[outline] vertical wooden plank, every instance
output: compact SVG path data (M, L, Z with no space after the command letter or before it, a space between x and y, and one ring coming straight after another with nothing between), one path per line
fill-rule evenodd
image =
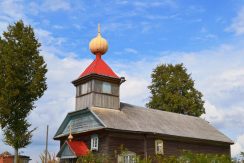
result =
M145 133L144 138L144 158L147 159L147 137Z

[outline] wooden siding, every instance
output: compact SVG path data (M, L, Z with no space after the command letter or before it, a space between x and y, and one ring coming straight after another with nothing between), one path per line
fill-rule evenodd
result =
M168 137L161 136L147 135L146 138L147 151L145 151L148 155L154 155L155 153L155 140L159 139L163 140L164 144L164 154L168 156L173 155L180 155L183 149L184 150L190 150L197 153L203 153L222 154L229 155L230 153L230 145L228 144L208 142L195 141L187 140L183 140L177 139L179 140L173 140L172 138ZM115 148L115 146L119 146L119 144L123 144L125 148L134 152L135 152L143 157L144 153L145 137L143 134L125 133L121 133L111 132L109 135L109 146Z
M119 109L120 105L120 101L118 96L116 96L105 94L93 92L82 96L76 97L76 110L78 110L93 106L98 107L113 109Z
M121 145L129 151L134 152L142 157L149 156L155 156L155 140L159 139L163 140L164 144L164 153L166 156L175 155L179 155L184 150L189 150L193 152L200 153L204 153L221 154L230 155L230 146L229 144L214 142L209 143L207 142L195 141L188 140L190 141L182 140L174 140L170 137L159 136L153 135L149 135L134 133L117 132L113 131L99 130L100 131L95 131L87 133L82 134L74 135L75 139L84 141L87 145L90 150L90 143L91 135L97 134L99 138L99 149L98 153L109 155L111 159L111 162L117 162L117 158L115 157L115 153L119 153Z
M119 103L120 105L119 97L115 96L108 95L106 94L94 93L93 100L94 98L93 105L93 106L106 108L115 109L119 109Z
M108 152L108 147L109 149L108 142L108 133L105 132L100 130L101 131L94 131L94 132L92 131L87 133L81 134L75 134L73 135L74 139L72 140L79 140L85 142L86 146L87 144L88 149L91 149L91 136L95 134L98 135L99 140L98 147L98 152L101 153L107 154ZM60 142L60 148L63 144L63 143L68 139L62 138Z
M92 103L93 95L94 94L90 93L82 96L77 96L76 99L76 104L75 109L78 110L83 109L87 107L92 106Z
M83 109L87 107L91 107L93 106L105 108L115 109L119 109L120 105L119 92L119 85L114 83L109 82L111 85L111 94L109 93L103 93L102 86L104 81L96 80L87 81L89 89L87 87L87 91L86 94L82 94L81 86L85 84L85 83L76 86L76 102L75 109L78 110Z
M165 155L181 155L179 154L183 151L181 150L189 150L196 153L204 153L217 154L221 154L230 155L230 145L225 145L211 144L207 144L199 142L199 143L194 142L194 143L178 141L169 140L165 140L167 141L164 141L164 147Z

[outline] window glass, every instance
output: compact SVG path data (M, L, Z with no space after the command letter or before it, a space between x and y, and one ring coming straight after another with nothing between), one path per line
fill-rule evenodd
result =
M95 90L94 88L95 92L97 92L101 93L102 91L102 83L104 82L96 80L95 81L94 86Z
M115 84L112 84L112 93L113 95L117 95L118 97L119 93L119 86Z
M124 156L124 163L135 163L135 156L133 155L128 155Z
M98 142L99 140L97 135L92 135L91 138L91 150L98 150Z
M91 81L88 82L81 85L77 86L77 92L78 90L77 94L78 96L89 93L90 91L91 93Z
M79 90L79 86L77 86L76 89L76 96L79 96L80 95Z
M89 84L85 83L83 84L82 85L82 94L86 94L88 90L88 85Z
M83 94L82 93L82 85L80 85L79 88L79 95Z
M161 140L156 140L155 143L155 153L158 154L164 154L163 145L163 141Z
M119 86L116 84L111 83L107 82L99 81L100 80L96 80L94 81L93 90L96 92L110 94L118 96L119 94Z
M87 84L87 93L91 92L91 90L92 82L90 80Z
M102 92L105 93L111 94L112 93L111 84L107 82L103 82L102 88Z
M129 151L126 152L120 155L118 155L118 162L123 163L135 163L136 161L136 153Z

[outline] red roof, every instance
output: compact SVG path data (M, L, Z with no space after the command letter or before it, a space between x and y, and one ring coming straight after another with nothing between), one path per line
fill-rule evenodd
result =
M89 152L89 150L86 145L83 141L67 141L67 143L71 149L76 155L77 156L83 156L88 154Z
M96 59L90 64L80 76L80 78L90 74L96 74L103 75L115 78L119 78L113 71L105 62L105 61L102 60L101 55L96 55Z

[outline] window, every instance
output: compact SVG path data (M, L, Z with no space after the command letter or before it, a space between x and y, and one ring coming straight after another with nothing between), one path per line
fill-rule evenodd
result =
M136 154L135 153L130 151L126 151L126 152L120 155L118 155L118 163L135 163L136 161Z
M111 94L117 96L119 96L119 85L117 84L112 83L98 80L94 80L93 83L93 91L100 93Z
M119 86L115 84L112 84L112 94L118 96L119 96Z
M92 135L91 138L91 151L98 151L98 141L99 143L98 135Z
M81 94L86 94L88 91L88 83L84 83L86 84L82 84L82 90Z
M80 86L77 86L76 89L76 96L79 96L79 92Z
M135 163L135 157L132 155L128 155L124 156L124 163Z
M103 82L102 89L102 93L106 93L111 94L112 93L111 84L107 82Z
M88 82L77 86L76 90L77 92L77 96L83 95L88 93L91 92L91 81Z
M158 154L164 154L163 145L163 141L161 140L156 140L155 143L155 153Z

